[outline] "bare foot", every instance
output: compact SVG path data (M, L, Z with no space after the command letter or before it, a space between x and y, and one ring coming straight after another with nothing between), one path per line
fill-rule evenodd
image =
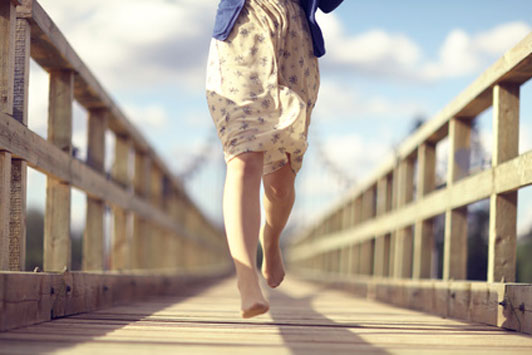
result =
M269 304L264 297L260 288L256 272L253 271L254 275L239 275L238 287L241 297L241 316L244 318L250 318L265 313L269 310Z
M275 288L280 285L284 278L285 274L283 261L279 243L279 237L272 236L270 231L266 224L261 229L260 236L263 252L262 274L271 288Z

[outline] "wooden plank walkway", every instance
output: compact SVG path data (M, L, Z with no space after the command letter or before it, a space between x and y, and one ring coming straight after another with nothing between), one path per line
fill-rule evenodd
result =
M363 353L380 354L403 354L476 353L489 354L532 353L532 337L487 326L456 321L357 298L348 293L292 279L288 279L280 288L269 293L271 313L246 321L239 317L239 301L234 279L226 279L211 285L201 284L192 285L181 294L69 317L0 334L0 354L166 354L331 354Z

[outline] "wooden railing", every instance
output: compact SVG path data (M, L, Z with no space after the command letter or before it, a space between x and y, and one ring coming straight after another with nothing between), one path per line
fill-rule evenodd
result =
M400 305L454 317L488 323L532 333L532 285L515 284L516 256L517 195L520 188L532 184L532 151L519 155L519 104L520 86L532 77L532 33L508 52L453 101L400 145L395 157L382 165L374 175L356 189L290 245L287 254L289 265L300 273L317 279L342 281L356 285L355 289L364 295ZM489 244L487 282L459 281L466 280L467 258L467 206L483 199L490 199ZM477 116L490 107L493 107L493 144L492 167L475 173L470 170L471 126ZM433 223L435 217L444 214L445 218L442 280L430 279L434 236ZM436 145L447 137L448 142L448 162L446 183L440 188L436 188Z
M88 310L179 287L180 281L192 275L218 275L227 271L230 265L223 232L212 225L189 199L179 180L175 178L137 128L133 126L91 73L38 2L33 0L0 0L0 272L0 316L0 330ZM27 165L47 175L43 267L43 273L24 273L26 226L26 182ZM30 56L49 73L50 81L47 141L27 128L29 66ZM82 264L83 272L71 273L70 209L72 186L87 194L86 224L83 240ZM88 150L86 162L72 156L72 108L74 99L88 111ZM104 170L105 150L105 132L111 130L116 138L113 167L110 176ZM110 255L104 255L104 223L105 205L112 208L113 226ZM110 260L110 270L104 271L106 257Z

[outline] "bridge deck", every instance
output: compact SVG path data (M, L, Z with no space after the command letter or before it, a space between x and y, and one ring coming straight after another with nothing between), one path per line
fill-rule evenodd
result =
M291 279L269 295L272 305L271 313L249 320L242 320L237 312L239 304L234 280L228 279L211 285L197 284L187 289L185 293L172 297L156 298L148 301L65 318L0 334L0 354L62 353L67 354L157 354L172 353L289 354L366 353L446 353L450 352L469 353L531 353L532 337L488 326L455 321L357 298L350 294Z

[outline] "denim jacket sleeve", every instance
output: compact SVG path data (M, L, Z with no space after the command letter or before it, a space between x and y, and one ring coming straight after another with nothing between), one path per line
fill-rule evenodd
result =
M221 0L218 6L213 33L213 37L220 40L225 40L229 35L244 5L245 0Z
M343 1L344 0L319 0L319 7L323 12L328 13L332 11L338 7Z

